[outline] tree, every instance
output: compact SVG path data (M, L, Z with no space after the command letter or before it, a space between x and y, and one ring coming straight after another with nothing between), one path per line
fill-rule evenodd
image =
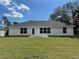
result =
M66 4L65 4L60 8L58 7L55 12L56 13L54 13L49 17L53 20L57 20L56 17L58 17L58 15L65 16L66 16L66 19L62 21L69 20L70 22L72 16L73 21L74 19L74 15L72 14L76 14L75 11L78 10L79 6L77 2L70 2ZM55 16L55 18L53 19L53 16ZM64 18L65 18L65 17L64 16ZM60 19L59 20L60 22Z
M75 29L74 32L77 33L79 32L77 31L79 28L79 6L78 2L74 1L76 2L70 2L66 4L65 4L60 8L58 7L54 13L50 15L50 19L52 20L59 21L63 22L67 24L74 24L75 25ZM72 22L73 23L70 22L71 20ZM60 16L62 17L59 17Z
M65 23L70 24L69 21L70 19L66 11L67 10L62 9L64 8L58 7L54 13L55 14L51 14L50 19L57 21L60 21Z
M15 24L19 24L19 22L13 22L13 26Z
M4 16L3 18L2 16L2 23L4 28L10 25L11 23L8 19L8 18Z

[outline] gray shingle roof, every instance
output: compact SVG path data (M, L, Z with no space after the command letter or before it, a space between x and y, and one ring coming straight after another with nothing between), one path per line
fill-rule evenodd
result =
M74 25L68 25L64 23L56 21L27 21L29 22L24 22L22 23L9 26L9 27L22 26L44 26L57 27L72 27Z

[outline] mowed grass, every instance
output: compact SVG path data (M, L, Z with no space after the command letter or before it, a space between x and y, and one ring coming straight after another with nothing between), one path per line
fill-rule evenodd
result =
M0 59L79 59L79 37L0 37Z

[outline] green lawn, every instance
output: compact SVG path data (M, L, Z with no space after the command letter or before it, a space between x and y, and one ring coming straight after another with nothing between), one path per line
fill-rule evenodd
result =
M0 37L0 59L79 59L79 37Z

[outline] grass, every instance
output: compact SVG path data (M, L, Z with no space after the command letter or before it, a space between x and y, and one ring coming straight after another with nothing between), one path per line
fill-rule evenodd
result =
M0 37L0 59L79 59L79 37Z

